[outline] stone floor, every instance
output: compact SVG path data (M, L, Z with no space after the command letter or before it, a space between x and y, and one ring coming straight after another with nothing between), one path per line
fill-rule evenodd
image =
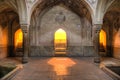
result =
M0 61L0 66L5 67L14 67L18 66L20 68L24 67L23 66L21 63L21 59L19 58L14 58L16 57L12 58L5 58L1 60Z
M86 58L76 57L72 58L64 57L52 57L50 58L30 58L29 63L25 64L23 69L21 69L21 70L16 76L11 79L14 80L113 80L106 74L98 67L99 65L93 63L93 58Z
M101 65L110 66L120 66L120 60L119 59L111 58L107 58L105 57L101 59L103 61L99 64Z

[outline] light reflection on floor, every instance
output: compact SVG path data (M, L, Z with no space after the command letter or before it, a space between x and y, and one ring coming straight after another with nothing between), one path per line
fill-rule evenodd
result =
M98 64L94 64L93 61L94 57L70 57L72 58L66 57L52 57L48 58L42 57L44 58L30 58L29 63L28 63L22 66L24 67L10 80L114 80L106 74L99 68L98 69ZM113 58L109 60L107 60L107 62L109 61L113 61ZM106 63L106 59L103 63L104 64ZM1 60L4 62L7 61L5 60ZM117 61L117 65L119 62L120 61ZM9 62L11 60L7 60ZM16 60L15 58L14 60ZM116 62L116 59L115 60Z
M59 76L62 75L68 75L69 71L68 73L68 68L71 67L76 64L72 59L63 57L58 57L56 58L51 58L48 62L48 64L52 65L54 69L54 71L57 73L55 74Z

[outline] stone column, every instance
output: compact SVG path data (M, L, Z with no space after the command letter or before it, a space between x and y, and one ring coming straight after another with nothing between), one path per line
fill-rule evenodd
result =
M102 25L100 24L94 24L93 29L93 41L95 53L94 62L96 63L100 63L100 59L99 50L99 35Z
M21 28L23 32L23 52L22 63L27 63L28 61L28 51L29 49L28 50L29 46L28 41L29 43L28 39L29 41L28 36L29 33L28 26L27 24L23 24L22 23Z

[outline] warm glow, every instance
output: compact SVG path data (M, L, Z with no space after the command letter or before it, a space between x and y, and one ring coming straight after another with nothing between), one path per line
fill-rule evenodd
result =
M119 59L120 57L120 28L119 31L118 30L115 34L114 32L113 41L114 39L113 44L113 52L114 54L113 55L114 57Z
M61 49L66 50L67 43L66 45L67 41L66 32L62 29L58 29L55 33L55 38L54 42L55 50L59 49L60 50Z
M7 51L8 43L8 28L6 26L3 30L2 26L0 26L0 48L1 46L0 51L0 59L4 58L8 55L7 53L8 49Z
M18 48L22 48L23 38L23 34L21 29L20 29L16 31L15 34L15 47Z
M114 47L120 47L120 30L115 34L114 39Z
M100 41L99 39L100 43L101 46L102 44L105 49L106 47L106 33L102 30L101 29L99 37Z
M55 39L60 40L66 40L66 32L62 29L60 29L56 31L55 35Z
M72 59L68 58L53 58L49 60L48 63L49 64L53 66L54 70L56 73L56 75L60 75L58 76L63 75L68 75L69 71L68 73L68 68L73 66L74 64L75 66L75 63Z
M6 47L8 43L8 40L7 42L8 38L7 36L8 36L7 28L5 28L2 32L2 43L4 47Z

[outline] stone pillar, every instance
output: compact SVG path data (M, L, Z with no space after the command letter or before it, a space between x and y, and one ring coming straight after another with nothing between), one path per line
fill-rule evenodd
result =
M29 48L28 50L29 46L28 41L29 43L28 39L29 41L28 36L29 33L28 26L27 24L23 24L22 23L21 28L23 32L23 52L22 63L27 63L28 61L28 54L29 50L28 52Z
M100 24L95 24L93 27L93 41L95 52L94 62L96 63L100 63L100 59L99 50L99 35L102 25Z

